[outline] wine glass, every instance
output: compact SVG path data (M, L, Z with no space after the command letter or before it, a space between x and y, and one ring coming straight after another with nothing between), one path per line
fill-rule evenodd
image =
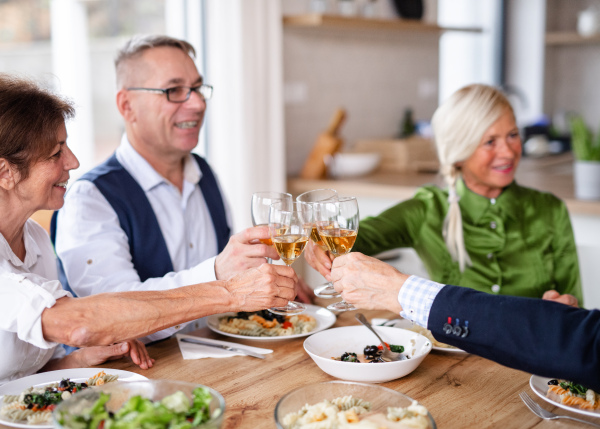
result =
M283 261L287 266L291 266L296 259L300 256L308 242L312 229L312 213L313 209L311 205L299 202L291 202L287 200L282 200L271 205L269 220L269 228L274 247ZM304 304L290 300L287 305L283 307L276 307L268 309L273 313L282 315L297 314L302 313L307 308Z
M359 211L357 201L355 197L348 197L319 202L315 204L315 217L317 228L321 238L335 258L350 252L356 240L359 224ZM352 310L356 308L343 300L330 305L327 308L331 310L343 311ZM333 292L326 292L331 296L341 296L335 290L332 285Z
M333 189L316 189L300 194L296 199L296 201L308 203L314 207L315 203L327 200L338 199L338 193ZM315 295L322 298L332 298L340 296L333 287L332 283L328 282L314 290ZM328 248L320 237L316 224L313 220L313 226L311 234L311 238L314 243L327 253L329 254Z
M268 226L269 222L269 213L271 204L278 201L288 201L291 205L292 199L292 195L288 193L270 192L259 192L253 193L251 200L251 214L253 226ZM259 240L264 244L271 246L273 245L271 238ZM272 262L269 257L266 262L270 263Z

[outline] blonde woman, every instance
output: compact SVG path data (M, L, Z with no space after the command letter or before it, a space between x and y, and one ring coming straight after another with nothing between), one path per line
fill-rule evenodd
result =
M461 88L436 110L432 122L441 170L448 188L424 185L412 198L360 223L360 232L353 250L371 255L398 247L413 247L424 263L432 280L445 284L458 284L494 294L544 298L576 306L583 301L577 255L569 215L563 202L551 194L519 186L514 179L522 151L521 141L513 110L505 96L494 87L477 84ZM311 245L306 257L312 265L328 278L331 263L323 252Z

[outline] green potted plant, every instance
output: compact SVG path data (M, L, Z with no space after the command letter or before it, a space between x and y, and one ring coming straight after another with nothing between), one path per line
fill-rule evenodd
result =
M600 199L600 131L595 137L586 124L582 117L578 115L571 118L570 122L571 134L571 144L573 153L575 158L574 171L575 196L579 199L597 200Z

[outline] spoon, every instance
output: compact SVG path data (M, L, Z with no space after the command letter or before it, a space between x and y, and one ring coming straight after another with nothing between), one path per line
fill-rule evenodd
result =
M381 356L381 359L387 362L399 361L408 359L408 357L402 353L393 352L389 350L385 343L371 325L366 319L362 313L359 313L354 316L360 323L366 327L377 337L381 344L383 352Z

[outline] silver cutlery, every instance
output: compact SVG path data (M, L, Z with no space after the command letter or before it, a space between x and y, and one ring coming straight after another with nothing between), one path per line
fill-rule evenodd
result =
M382 346L382 352L381 359L388 362L404 360L409 359L405 354L393 352L388 349L385 343L378 334L373 328L362 313L359 313L354 316L358 321L370 330L379 340Z
M227 345L217 344L203 341L199 339L191 338L180 338L180 341L190 343L202 345L210 347L218 348L233 352L240 353L245 355L254 357L256 358L265 359L265 356L259 353L254 352L243 348L234 347Z
M597 424L589 421L583 420L568 416L564 415L558 415L544 409L538 404L525 392L520 392L519 396L525 404L534 414L543 419L550 419L548 420L563 418L573 420L578 422L583 423L596 427L600 428L600 424Z

